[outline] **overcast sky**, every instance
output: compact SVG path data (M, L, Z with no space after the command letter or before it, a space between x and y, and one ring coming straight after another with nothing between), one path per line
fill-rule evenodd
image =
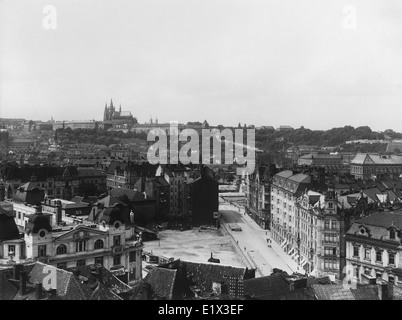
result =
M78 1L0 0L0 117L18 117L37 120L81 120L89 119L102 120L105 103L111 99L124 110L129 110L142 123L158 116L160 122L177 121L181 122L206 120L211 124L236 125L240 122L257 125L290 125L296 128L303 126L313 129L326 129L347 125L357 126L368 125L374 130L392 129L402 132L402 0L349 0L246 0L82 0ZM56 8L56 29L45 29L42 21L51 16L42 11L47 4ZM348 4L356 9L356 29L351 28L353 11L343 11Z

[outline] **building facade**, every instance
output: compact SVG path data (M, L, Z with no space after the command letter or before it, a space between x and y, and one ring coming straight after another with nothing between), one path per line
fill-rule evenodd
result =
M258 165L255 171L250 175L246 175L245 179L246 189L246 198L247 202L246 207L246 212L261 228L270 230L271 224L271 193L270 170L269 166L262 165Z
M389 154L385 155L377 154L371 154L366 153L362 154L357 154L354 158L350 163L350 173L355 179L362 180L375 179L378 175L387 174L395 175L399 176L402 172L402 156Z
M402 285L402 249L401 245L402 237L401 233L402 227L402 210L376 212L366 217L356 220L346 234L346 269L349 275L358 282L367 283L371 279L379 278L390 282L396 285Z
M104 214L100 223L82 220L78 221L62 215L61 204L54 206L55 210L51 210L51 206L48 206L46 211L42 211L42 206L31 206L17 203L13 207L14 223L20 231L19 236L0 243L0 265L5 266L15 263L29 263L35 261L40 261L64 269L93 264L100 264L110 270L121 269L128 273L129 281L139 280L142 276L142 263L141 254L143 246L141 237L136 236L134 226L127 227L126 221L118 208L108 208Z

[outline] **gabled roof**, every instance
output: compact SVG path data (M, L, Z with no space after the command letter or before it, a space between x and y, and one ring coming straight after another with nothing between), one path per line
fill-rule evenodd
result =
M0 270L0 300L12 300L17 294L19 289L17 285L16 284L9 281L7 280L13 277L13 269L11 268L7 268L9 269L4 269Z
M127 189L121 188L115 188L110 191L111 196L120 200L127 198L129 202L145 201L148 199L145 199L143 194L141 192L134 190Z
M393 224L395 226L401 230L402 230L402 210L395 210L397 211L383 212L377 212L372 214L368 216L355 221L356 224L364 224L370 226L375 226L383 228L387 228Z
M165 299L171 300L173 296L173 292L176 276L177 270L173 270L164 268L154 267L156 268L151 269L144 279L146 283L150 284L153 294L160 298Z
M361 165L364 164L387 165L402 165L402 156L396 155L389 155L371 154L366 153L362 154L357 154L353 160L351 162L352 165L355 164Z
M279 300L283 296L291 292L290 286L282 274L278 273L274 273L269 276L262 277L258 278L244 280L244 294L254 299L263 300Z
M320 284L313 284L312 287L316 296L318 300L355 300L354 296L348 287L345 288L343 284L324 285Z
M54 239L55 240L63 240L64 238L68 238L70 235L75 233L79 231L85 231L101 235L105 235L106 232L94 228L90 228L89 226L82 224L77 224L79 225L75 225L73 229L69 230L68 231L56 236Z
M176 269L183 271L186 279L196 287L200 289L204 292L212 292L213 282L222 283L228 282L231 277L234 278L244 279L246 271L246 267L237 267L226 265L214 263L207 262L203 263L179 260L160 266L161 268Z
M78 270L80 275L88 278L91 277L91 273L95 271L95 272L99 273L98 268L101 268L102 278L103 282L101 283L103 284L102 288L103 294L109 294L108 290L111 291L115 294L127 293L131 291L132 288L113 275L113 273L106 268L102 266L98 265L84 265L86 266L75 267L68 270L74 271ZM109 289L105 292L104 288L108 288Z

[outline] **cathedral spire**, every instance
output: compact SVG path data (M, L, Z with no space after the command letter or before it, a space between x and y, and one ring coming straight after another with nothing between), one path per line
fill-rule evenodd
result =
M111 98L111 102L110 105L113 109L113 102Z
M121 114L121 104L120 102L119 111Z

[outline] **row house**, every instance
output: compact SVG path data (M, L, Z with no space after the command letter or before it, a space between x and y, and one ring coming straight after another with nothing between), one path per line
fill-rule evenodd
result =
M187 181L190 177L191 169L181 165L168 164L170 165L163 165L159 166L155 176L162 176L167 182L170 186L170 214L173 218L184 212L185 201L183 193L184 193L184 186Z
M63 199L69 200L80 193L80 187L90 184L97 193L103 193L106 189L106 175L100 170L93 168L79 168L72 166L60 167L44 165L45 166L18 166L10 163L3 166L0 171L1 177L5 186L7 199L12 199L20 188L29 181L38 188L43 189L46 195Z
M387 211L377 212L355 221L346 234L346 273L356 281L362 283L370 282L371 279L379 278L397 285L402 285L402 251L401 247L402 235L402 209L392 211Z
M294 258L298 260L299 264L309 273L320 277L325 276L332 276L338 279L342 279L342 274L345 263L346 247L343 235L345 234L345 221L341 205L332 185L331 185L325 195L310 190L305 192L297 201L297 217L296 226L297 238L296 245L293 250L288 251L289 254L293 254Z
M271 234L272 240L279 244L285 252L289 255L307 272L322 276L330 275L336 278L341 278L341 272L345 264L345 243L342 236L345 231L345 225L341 210L342 207L332 186L327 191L325 195L311 190L314 186L310 175L300 174L294 174L290 171L283 171L274 176L271 189Z
M247 204L246 207L246 212L261 228L270 230L271 208L271 197L270 168L265 165L258 165L255 171L250 175L246 175L245 179L246 189L245 187Z
M141 177L153 177L155 176L158 165L153 165L149 163L143 163L139 164L131 162L121 161L112 161L109 166L106 172L107 176L107 187L109 190L113 188L117 188L134 189L134 186Z
M272 239L283 247L286 252L289 245L290 244L296 245L297 238L296 229L296 219L297 215L296 200L311 185L311 177L307 175L298 173L294 174L289 169L276 174L273 178L271 188L271 233Z

